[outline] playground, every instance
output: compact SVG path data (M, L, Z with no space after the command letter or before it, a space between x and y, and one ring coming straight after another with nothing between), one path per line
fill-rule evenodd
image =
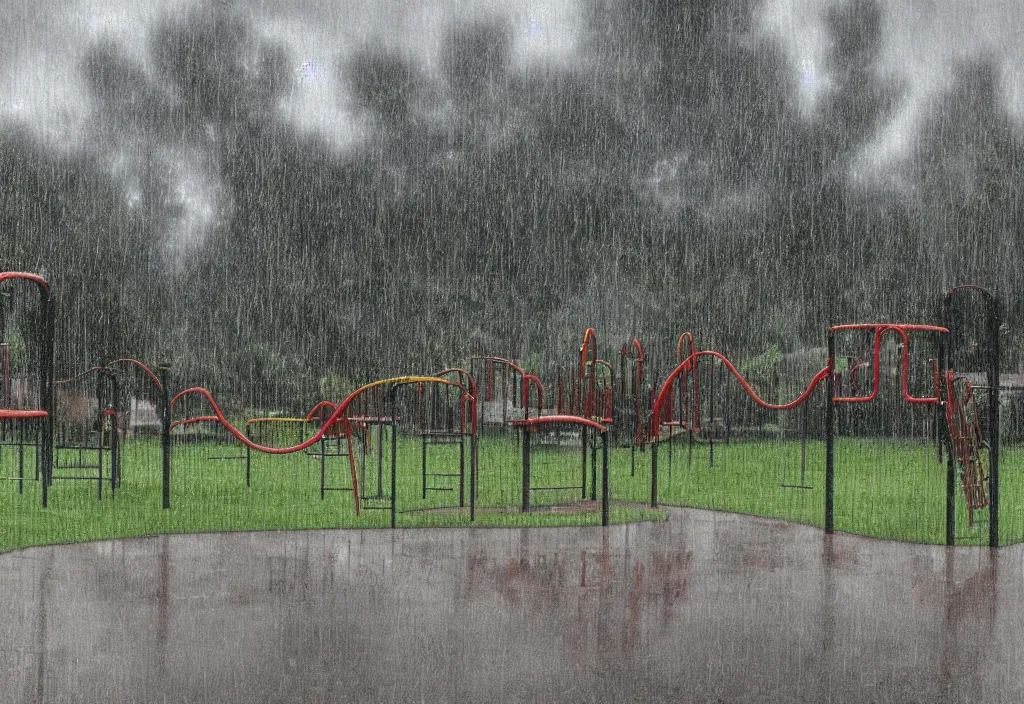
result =
M945 292L940 319L923 323L840 323L823 332L821 348L747 350L731 354L702 347L693 332L683 331L667 350L633 339L602 346L593 328L556 365L534 370L506 356L480 353L439 371L373 379L302 395L180 380L171 365L120 357L110 360L59 359L54 291L40 275L0 273L0 585L8 596L0 610L8 634L0 651L4 688L14 702L200 700L211 691L230 701L852 701L1020 701L1024 688L1016 663L1024 614L1013 595L1024 585L1024 435L1018 422L1019 390L1002 363L1000 302L987 291L970 286Z
M692 332L682 332L669 354L648 349L637 339L601 348L595 329L585 330L580 348L566 351L564 364L543 379L507 357L480 354L438 372L365 381L337 397L274 400L178 381L170 367L126 358L55 370L55 297L45 279L32 273L0 273L5 302L0 328L0 456L2 533L0 549L168 533L330 528L602 525L664 518L664 506L686 506L778 518L834 531L920 543L999 546L1024 541L1024 454L1012 412L1019 402L1000 365L1000 301L983 289L968 285L945 293L940 324L843 324L826 330L827 347L783 353L777 348L738 358L700 347Z

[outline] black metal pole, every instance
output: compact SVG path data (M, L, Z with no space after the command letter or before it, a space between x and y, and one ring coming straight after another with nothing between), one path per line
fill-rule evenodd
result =
M945 543L948 547L955 545L956 498L956 470L948 426L942 417L944 405L950 403L949 397L937 404L937 415L941 417L937 421L937 431L939 438L939 456L941 461L942 449L942 443L947 443L946 462L946 516ZM939 358L939 395L941 400L945 383L946 373L949 366L949 351L944 336L940 339ZM943 326L948 328L947 304L949 299L944 300Z
M523 428L522 449L522 495L521 510L524 514L530 511L530 485L531 481L530 450L531 446L530 439L531 433L529 428Z
M591 478L591 501L596 500L597 484L597 469L596 462L597 448L596 446L597 438L596 434L592 434L590 450Z
M162 457L162 509L171 509L170 490L171 464L171 437L170 433L171 415L169 387L170 383L170 364L160 364L157 369L158 377L161 383L162 419L161 437Z
M834 332L830 330L828 334L828 368L827 391L825 414L826 466L825 487L825 514L824 519L826 534L834 533L834 396L834 373L835 339Z
M459 504L460 508L465 506L465 433L462 433L459 437Z
M581 429L582 465L582 479L581 483L582 487L581 499L586 500L587 472L587 449L588 439L586 426L582 426Z
M111 421L110 434L111 466L111 497L115 497L115 492L120 482L120 449L118 428L120 388L118 378L115 372L111 371L109 375L112 396L110 405L110 409L113 413L110 417Z
M660 443L657 437L651 444L651 508L658 508L658 452Z
M989 340L989 348L987 377L989 389L989 454L990 468L989 545L994 548L999 546L999 463L1000 409L999 405L1000 385L1000 330L1002 319L999 300L993 294L988 294L987 329Z
M602 526L609 526L609 466L608 429L601 434L602 440L602 481L601 516Z
M53 387L54 331L55 304L48 290L41 290L41 300L43 315L40 378L40 397L42 408L47 414L43 421L41 444L42 505L45 509L48 505L48 488L52 480L54 410Z
M715 357L711 361L709 378L708 431L709 457L709 467L714 468L714 401L716 381Z
M427 438L425 434L421 435L422 445L421 458L422 480L422 499L425 500L427 496Z
M800 482L800 486L806 486L805 474L806 474L807 439L808 431L808 405L805 403L800 406L801 440L801 459Z
M397 426L392 417L391 430L391 505L390 518L391 528L396 528L397 498ZM392 414L395 409L394 403L392 403Z
M477 464L476 460L477 454L476 448L477 444L477 439L475 434L471 434L470 439L470 521L475 521L476 505L476 496Z
M325 436L322 436L319 443L320 447L320 486L321 500L325 500L326 484L326 460L327 448Z

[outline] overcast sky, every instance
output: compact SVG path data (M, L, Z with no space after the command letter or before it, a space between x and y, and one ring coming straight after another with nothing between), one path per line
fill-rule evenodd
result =
M516 61L521 62L573 62L582 19L578 0L470 0L242 0L238 4L249 9L259 30L285 44L291 52L299 81L292 98L283 108L300 126L323 133L342 146L356 135L351 118L342 109L331 74L336 58L371 40L414 53L430 68L436 59L442 29L455 19L501 10L512 17L517 30ZM88 44L103 36L115 37L130 51L143 58L148 28L165 12L179 12L194 4L194 0L0 0L4 22L0 24L0 117L33 124L40 134L65 144L74 144L84 119L83 94L76 67ZM1024 113L1024 2L1017 0L885 0L885 69L908 80L910 91L894 123L879 137L875 155L883 159L897 155L910 140L922 109L946 87L954 61L987 51L999 56L1004 68L1005 100L1018 117ZM832 0L765 0L761 30L782 37L792 56L794 81L800 81L809 103L828 80L820 71L824 37L820 15Z

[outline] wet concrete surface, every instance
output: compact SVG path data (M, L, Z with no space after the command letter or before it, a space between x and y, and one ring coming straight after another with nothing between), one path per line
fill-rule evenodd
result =
M0 701L5 702L555 702L1024 702L1024 549L951 549L824 534L818 529L745 516L679 509L668 522L602 528L287 532L176 536L30 549L0 556Z

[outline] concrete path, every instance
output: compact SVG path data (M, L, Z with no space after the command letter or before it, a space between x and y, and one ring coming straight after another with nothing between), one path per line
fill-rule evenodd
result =
M827 537L817 529L743 516L682 509L664 523L586 529L331 531L176 536L30 549L0 556L0 702L218 702L660 702L1024 702L1024 549L941 548L842 536Z

